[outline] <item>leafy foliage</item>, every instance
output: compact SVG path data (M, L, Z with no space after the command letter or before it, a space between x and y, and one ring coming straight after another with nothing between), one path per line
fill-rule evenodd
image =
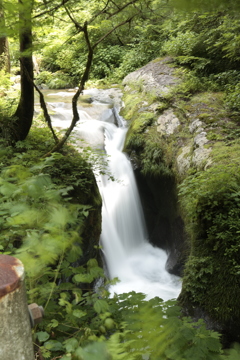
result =
M137 294L133 292L127 294L115 295L113 299L108 299L109 306L107 312L99 312L98 321L94 324L98 326L95 330L95 335L88 334L88 345L81 346L82 341L77 341L76 338L70 338L63 343L61 349L59 343L47 340L43 348L48 348L52 346L52 351L56 354L65 349L65 354L63 358L88 360L89 359L129 359L136 360L143 357L154 359L173 360L192 359L193 357L199 360L218 360L231 359L232 354L238 354L238 348L232 349L226 354L222 352L218 333L206 329L205 325L203 321L193 322L187 317L181 318L180 313L180 308L172 301L164 302L160 299L156 298L146 301L143 294ZM44 340L48 337L45 332L38 332L39 338ZM92 320L89 330L94 325ZM101 336L97 331L100 330Z
M205 171L195 175L190 176L184 180L180 187L180 193L192 236L192 253L186 267L184 282L185 295L183 293L182 298L187 294L188 298L194 303L198 303L205 307L210 314L223 321L232 317L234 311L236 318L240 317L237 304L235 300L239 295L239 263L240 259L239 216L240 212L239 205L239 194L240 184L238 171L236 171L238 164L234 162L227 165L216 165ZM206 298L204 294L207 289L209 296ZM212 281L213 268L215 281ZM231 292L229 293L228 287L231 287ZM215 294L219 294L217 298Z

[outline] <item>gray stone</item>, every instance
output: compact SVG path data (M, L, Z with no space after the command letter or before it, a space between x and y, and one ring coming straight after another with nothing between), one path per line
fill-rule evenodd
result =
M102 89L98 89L94 88L92 89L84 90L83 94L86 95L90 95L92 99L92 101L97 102L113 105L119 110L122 106L122 91L118 88Z
M158 118L157 123L160 126L157 126L157 131L162 134L165 135L170 135L174 133L179 126L180 125L180 121L179 120L176 116L173 111L173 109L167 109L169 110L165 110L162 115Z
M174 69L168 65L171 61L171 58L165 58L158 61L153 61L149 63L141 68L129 74L125 77L123 81L123 85L127 87L132 84L135 85L139 84L139 87L142 87L142 92L153 92L157 95L164 95L168 94L171 88L179 83L180 79L174 75Z
M176 161L178 170L180 175L184 175L188 170L190 168L191 162L191 154L192 146L185 146L180 150L182 150L181 154L177 157Z
M203 131L202 132L195 136L194 141L194 146L197 147L202 147L210 141L206 138L207 133Z
M157 102L153 103L148 107L149 112L150 111L157 112L157 111L159 107L159 103L155 103Z
M195 131L199 132L199 127L202 131L202 128L203 122L198 119L194 120L189 126L189 130L191 134L195 132Z
M206 162L207 168L209 165L210 167L211 161L209 158L211 151L212 151L211 148L207 148L209 149L202 147L198 147L200 148L195 149L193 153L192 161L193 165L194 165L198 168L199 168L204 164L202 163Z

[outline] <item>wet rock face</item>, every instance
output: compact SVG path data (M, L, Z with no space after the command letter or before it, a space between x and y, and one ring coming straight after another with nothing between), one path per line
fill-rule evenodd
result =
M122 105L122 92L119 88L101 89L94 89L96 88L92 89L84 90L84 95L86 95L90 96L91 102L97 102L109 104L116 107L118 111L121 107Z
M168 260L166 264L166 268L168 272L175 275L182 276L183 274L184 263L186 259L187 249L187 245L185 241L186 234L184 228L184 223L178 212L178 207L176 193L176 186L174 179L166 178L154 178L143 176L138 168L135 173L144 213L145 218L148 230L149 238L150 243L167 251L168 255Z

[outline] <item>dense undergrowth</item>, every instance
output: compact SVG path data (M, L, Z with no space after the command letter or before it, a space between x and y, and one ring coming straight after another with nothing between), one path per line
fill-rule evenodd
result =
M202 321L194 322L189 318L181 316L180 310L175 301L164 302L158 298L146 301L143 294L131 293L110 297L107 289L108 281L105 277L102 268L98 266L96 259L88 259L82 264L79 260L82 256L83 229L88 217L96 205L91 197L86 200L94 183L86 159L70 150L63 154L53 154L51 157L39 160L39 156L51 140L45 128L35 128L27 140L19 143L16 148L2 149L1 182L0 186L1 236L1 253L13 255L21 259L25 265L27 290L29 301L43 305L45 310L44 321L33 330L36 359L60 359L64 360L75 359L139 359L146 356L152 359L190 359L203 360L232 359L239 354L238 346L225 352L221 349L220 337L218 333L206 329ZM74 171L65 173L66 163L71 163L68 153L74 157ZM80 197L76 200L72 192L77 186ZM99 278L103 279L99 285Z
M65 360L90 359L138 359L146 356L152 359L192 359L192 355L196 360L215 359L232 359L238 352L237 346L224 354L221 348L219 333L207 330L203 322L194 323L190 318L181 317L180 309L175 301L163 302L159 297L146 302L144 294L128 293L109 298L108 287L109 282L105 277L102 267L98 265L96 252L94 258L88 258L83 254L84 242L89 241L89 233L84 230L89 227L88 220L94 212L94 227L99 229L94 235L98 241L100 230L100 217L95 215L101 204L89 163L90 154L84 157L67 147L62 154L58 153L46 158L40 159L52 142L48 129L39 125L34 126L27 140L16 144L16 148L1 146L0 206L1 216L1 230L0 249L1 253L15 256L22 260L25 266L27 291L29 302L36 302L44 307L45 315L43 322L34 328L33 334L36 359L59 359ZM97 242L93 247L98 248Z

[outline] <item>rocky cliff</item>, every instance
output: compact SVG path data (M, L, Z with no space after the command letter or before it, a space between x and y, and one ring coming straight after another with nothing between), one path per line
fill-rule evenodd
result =
M185 70L175 66L173 60L168 57L154 61L127 76L123 81L125 106L121 113L130 122L125 144L125 150L129 155L135 168L150 235L150 242L167 250L169 254L167 266L170 272L182 274L184 267L183 286L179 300L186 312L192 316L205 318L209 327L219 330L225 335L226 341L240 340L240 310L238 303L240 292L240 226L239 222L240 208L240 180L239 167L240 159L239 128L240 122L234 114L228 112L224 105L224 94L217 92L197 92L194 88L194 83L186 79Z

